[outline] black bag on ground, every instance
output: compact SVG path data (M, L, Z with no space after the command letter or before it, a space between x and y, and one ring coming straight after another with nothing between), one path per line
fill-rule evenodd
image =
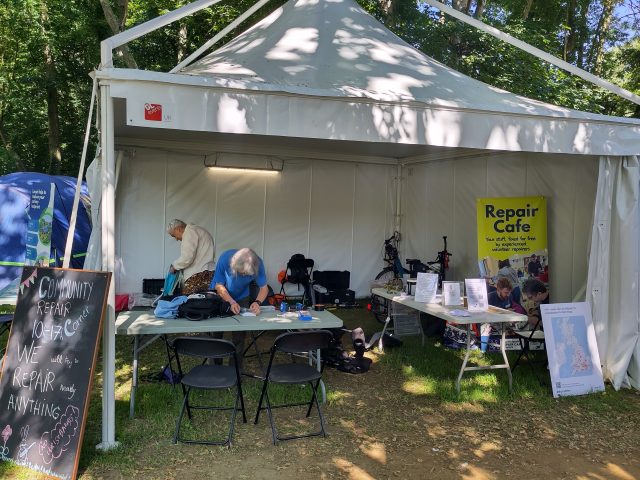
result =
M333 338L328 348L322 350L321 357L326 366L335 368L340 371L353 374L358 374L367 372L371 365L372 361L364 356L365 349L364 336L364 331L360 328L356 328L351 334L355 355L351 356L346 352L342 348L341 338L345 331L344 329L330 329L333 335Z
M212 292L203 293L201 298L191 298L178 307L178 316L191 320L198 321L213 317L231 316L230 304L222 299L220 296Z
M287 280L289 283L302 284L308 284L310 280L307 265L308 261L303 254L295 254L291 256L291 257L287 265L289 271L287 275Z

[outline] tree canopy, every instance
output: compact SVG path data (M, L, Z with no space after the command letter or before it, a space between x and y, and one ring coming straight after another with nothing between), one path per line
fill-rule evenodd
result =
M100 41L118 32L190 3L186 0L5 0L0 6L0 174L23 170L59 174L77 175L92 85L89 75L100 63ZM364 8L407 42L439 61L485 83L528 97L571 108L612 115L640 117L640 107L441 13L423 2L412 0L357 0ZM640 95L640 0L444 0L447 4L532 45ZM249 8L256 0L226 0L133 42L115 56L116 66L162 71L170 69ZM284 3L284 0L273 0L220 43L227 41ZM92 138L94 150L97 139L94 131Z

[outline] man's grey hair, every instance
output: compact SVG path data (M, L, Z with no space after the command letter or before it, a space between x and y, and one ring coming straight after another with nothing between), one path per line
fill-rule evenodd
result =
M240 275L246 275L253 276L257 274L260 266L260 260L256 252L249 248L241 248L231 257L230 266L232 271Z
M173 219L168 223L167 232L170 233L176 229L177 228L182 228L186 227L186 223L179 219Z

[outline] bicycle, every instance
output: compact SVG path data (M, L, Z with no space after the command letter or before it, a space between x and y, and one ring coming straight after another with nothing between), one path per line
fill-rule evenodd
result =
M385 283L394 278L402 278L403 274L411 273L403 267L399 257L398 244L400 240L400 234L398 231L394 231L391 237L390 237L384 241L384 254L383 259L386 265L376 276L375 280Z
M394 278L401 278L405 274L409 274L411 278L416 278L418 273L434 273L438 275L438 283L440 288L446 277L446 271L449 266L449 260L452 255L447 249L447 236L443 236L444 248L438 252L435 260L424 263L418 259L406 259L409 270L403 267L400 260L398 249L398 244L400 240L400 232L394 231L393 235L384 241L384 255L383 259L387 265L383 269L375 278L379 282L387 283ZM387 301L372 295L368 308L374 315L378 321L384 323L388 315Z

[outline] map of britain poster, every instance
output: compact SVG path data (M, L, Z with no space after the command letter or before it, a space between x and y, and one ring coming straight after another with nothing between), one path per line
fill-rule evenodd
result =
M593 324L591 319L590 306L585 302L577 303L541 305L541 309L553 394L555 398L562 396L580 395L597 392L604 391L604 384Z

